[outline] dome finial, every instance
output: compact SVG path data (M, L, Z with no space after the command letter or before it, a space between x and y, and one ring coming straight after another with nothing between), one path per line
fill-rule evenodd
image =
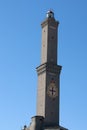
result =
M48 10L46 16L48 18L54 18L54 12L52 10Z

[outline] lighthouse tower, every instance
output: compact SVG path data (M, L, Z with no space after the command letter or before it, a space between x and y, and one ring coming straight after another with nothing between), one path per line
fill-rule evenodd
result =
M40 66L37 67L38 82L37 93L37 111L36 116L32 117L32 121L29 127L25 127L25 130L68 130L65 128L60 126L59 117L60 99L60 75L62 67L59 65L58 64L58 30L59 22L57 21L56 20L54 16L54 12L50 10L49 10L46 15L46 19L41 23L42 31L42 39L41 56L41 62Z

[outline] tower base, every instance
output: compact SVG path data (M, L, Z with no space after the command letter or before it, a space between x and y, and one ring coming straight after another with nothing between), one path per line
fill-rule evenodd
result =
M29 127L25 126L24 125L24 129L21 130L69 130L61 126L52 126L50 123L50 126L45 126L44 119L42 116L35 116L33 117L32 118L32 122L31 122Z
M61 126L54 126L56 127L52 127L44 128L44 130L69 130Z

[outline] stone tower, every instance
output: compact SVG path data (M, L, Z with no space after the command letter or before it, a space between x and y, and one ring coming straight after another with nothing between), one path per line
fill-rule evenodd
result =
M24 130L56 130L68 130L65 128L60 126L59 123L59 108L60 102L59 104L60 96L60 76L61 68L63 68L59 65L58 64L57 50L58 46L58 28L59 22L55 20L54 14L51 10L47 12L46 19L41 23L42 31L42 35L41 60L41 64L40 66L35 69L37 69L38 79L37 99L37 116L32 117L32 121L29 127L27 129L26 125Z
M48 11L46 20L42 22L41 27L42 25L42 47L41 64L38 68L37 66L38 79L38 83L37 106L37 115L40 115L44 117L44 121L46 126L50 125L50 124L54 126L57 125L59 125L59 80L60 76L61 66L57 65L57 34L57 30L59 22L55 20L54 15L55 14L51 11Z

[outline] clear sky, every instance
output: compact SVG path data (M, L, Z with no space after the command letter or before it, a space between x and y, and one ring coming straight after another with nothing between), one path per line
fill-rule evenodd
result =
M63 66L60 78L60 86L61 90L60 95L61 93L60 100L60 124L70 130L78 130L87 129L87 0L60 0L62 1L56 0L0 0L0 130L21 130L24 124L29 125L32 116L36 115L36 104L37 82L37 78L36 67L40 65L41 45L41 23L45 18L46 12L50 9L54 10L56 20L59 20L60 23L58 31L59 31L58 37L58 63Z

